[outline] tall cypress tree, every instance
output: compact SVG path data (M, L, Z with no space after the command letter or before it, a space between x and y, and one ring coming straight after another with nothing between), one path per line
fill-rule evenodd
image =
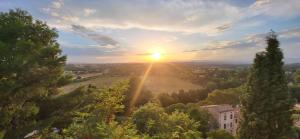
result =
M266 38L267 45L268 45L265 52L257 53L251 71L250 75L248 79L247 88L245 95L241 100L242 105L241 112L241 118L239 132L239 137L242 139L273 139L292 138L293 134L292 129L292 121L291 117L294 101L290 97L288 91L287 83L283 66L283 54L279 46L279 41L277 40L277 36L272 30Z

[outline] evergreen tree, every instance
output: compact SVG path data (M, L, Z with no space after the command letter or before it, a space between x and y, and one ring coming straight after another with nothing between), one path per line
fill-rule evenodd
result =
M62 78L63 68L65 64L66 58L65 56L61 56L61 51L56 40L58 36L56 31L48 27L43 21L33 20L32 16L25 11L18 9L7 12L1 12L0 15L0 100L0 132L6 134L4 138L8 138L9 134L13 136L9 138L20 138L20 132L30 132L35 123L36 116L39 112L39 104L50 95L57 92L57 88L60 84Z
M239 137L242 139L273 139L292 138L292 121L291 117L294 101L290 97L288 90L286 78L285 73L283 69L283 54L279 47L279 42L275 33L272 30L266 38L267 44L268 45L265 52L257 53L254 62L250 75L248 79L246 94L242 97L241 101L242 105L241 112L241 117L239 133Z

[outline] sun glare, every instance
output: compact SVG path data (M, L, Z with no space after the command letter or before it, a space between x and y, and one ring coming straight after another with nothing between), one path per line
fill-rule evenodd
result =
M151 58L154 60L159 60L161 57L161 53L157 52L151 54Z

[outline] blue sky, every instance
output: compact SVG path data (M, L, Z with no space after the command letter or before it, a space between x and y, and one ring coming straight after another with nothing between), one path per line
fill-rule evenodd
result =
M122 62L146 62L150 53L157 52L162 53L162 60L167 61L216 61L246 63L251 62L256 52L262 51L266 45L264 38L267 32L272 29L278 33L282 48L287 62L300 62L300 0L242 0L91 0L87 1L81 0L0 0L0 12L6 12L10 9L19 8L26 10L36 19L46 21L48 25L58 30L59 36L58 40L64 53L68 56L68 63L99 63Z

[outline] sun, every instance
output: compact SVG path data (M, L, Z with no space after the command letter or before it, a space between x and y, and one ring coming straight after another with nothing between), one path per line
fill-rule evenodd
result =
M159 60L161 57L161 53L157 52L155 52L151 54L151 58L154 60Z

